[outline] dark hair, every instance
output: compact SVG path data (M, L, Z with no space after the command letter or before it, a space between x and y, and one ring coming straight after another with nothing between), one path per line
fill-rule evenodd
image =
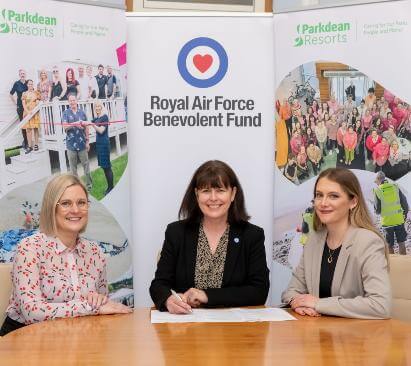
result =
M368 93L374 93L375 91L376 90L372 87L371 86L368 90Z
M101 63L100 65L99 63L98 68L102 67L104 70L104 67Z
M242 221L248 221L250 217L247 213L245 206L243 190L237 177L232 169L224 162L217 160L211 160L204 163L195 171L191 180L187 188L178 213L180 219L185 219L189 222L199 222L203 215L198 205L195 189L206 188L236 187L236 192L234 200L231 204L228 213L228 223L238 223Z

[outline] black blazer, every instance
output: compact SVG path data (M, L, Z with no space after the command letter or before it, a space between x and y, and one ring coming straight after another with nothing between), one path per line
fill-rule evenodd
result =
M221 288L211 289L204 289L208 297L207 307L261 305L265 303L269 289L269 272L266 261L264 242L264 229L246 222L230 225L228 244L222 284ZM199 223L190 224L183 220L169 224L165 233L165 239L155 275L150 287L150 295L157 308L163 311L167 310L164 303L171 294L170 288L179 293L183 293L190 288L195 287L194 281L198 239Z

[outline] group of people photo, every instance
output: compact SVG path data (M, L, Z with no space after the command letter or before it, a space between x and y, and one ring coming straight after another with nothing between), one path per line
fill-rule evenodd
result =
M375 85L368 88L366 95L360 98L355 95L355 86L352 81L345 90L343 97L339 99L331 92L329 96L318 95L310 100L294 97L277 100L277 120L276 124L277 134L277 164L286 178L295 184L299 184L329 167L346 167L374 172L383 171L388 178L395 180L410 172L411 140L411 105L394 95L386 89L379 88L377 93Z
M231 167L219 160L210 160L200 165L195 171L188 185L179 210L179 220L168 225L154 276L149 291L157 309L175 314L187 314L200 307L228 307L262 305L267 301L270 285L265 248L264 229L250 223L244 192L237 176ZM391 293L388 269L387 247L384 239L372 224L357 177L346 168L331 168L320 172L313 191L314 213L314 229L305 245L305 252L282 297L283 302L298 314L310 316L330 315L356 318L379 319L389 318L391 311ZM88 220L89 199L87 189L76 176L64 174L52 177L45 190L40 215L40 231L20 241L15 255L12 276L13 289L7 311L7 317L0 331L1 336L27 325L56 318L131 312L130 308L109 299L107 295L106 261L97 245L81 237ZM335 271L341 261L346 270Z
M35 77L39 80L36 84L33 78L27 77L27 71L19 69L19 79L14 82L10 91L10 98L16 106L19 121L27 120L21 127L22 139L21 147L26 155L41 149L39 136L41 132L40 124L44 124L43 131L54 132L57 125L61 124L66 134L65 141L70 172L77 177L77 162L82 164L87 189L91 191L93 184L90 172L89 155L90 146L89 135L89 129L93 129L95 133L95 151L99 167L103 169L106 182L105 196L114 188L114 179L110 159L109 112L106 108L111 104L107 102L120 96L121 90L119 81L115 75L111 66L98 65L96 74L92 65L77 64L77 67L73 66L68 67L63 71L57 66L53 66L51 71L42 68ZM41 112L33 110L41 103L48 104L58 102L61 113L61 121L54 121L53 127L48 123L41 121ZM88 117L85 109L85 101L92 106Z

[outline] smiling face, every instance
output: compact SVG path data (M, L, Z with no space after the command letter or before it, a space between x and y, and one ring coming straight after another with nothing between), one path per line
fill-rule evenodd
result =
M56 207L55 216L57 232L57 236L78 235L88 222L88 200L85 190L79 185L74 185L67 188L66 189L60 198Z
M28 80L27 85L27 87L29 91L33 91L34 89L33 82L32 80Z
M196 188L195 191L198 205L202 213L205 220L222 220L227 221L228 216L228 212L231 204L234 200L235 196L237 190L236 187L223 187L210 187Z
M77 99L75 95L69 95L68 100L69 105L72 110L76 110L77 108Z
M96 104L95 107L95 111L98 116L100 116L102 111L102 105L100 104Z
M74 77L73 73L71 69L68 69L66 73L66 74L67 81L71 81L75 78Z
M316 214L322 223L327 226L332 225L346 224L348 222L350 209L353 209L357 204L357 197L350 198L346 192L342 189L341 185L325 177L323 177L317 182L314 201L315 210Z
M20 80L25 80L26 76L26 74L25 70L19 70L19 76Z

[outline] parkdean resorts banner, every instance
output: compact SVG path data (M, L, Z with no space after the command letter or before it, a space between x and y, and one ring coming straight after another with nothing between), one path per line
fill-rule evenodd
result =
M411 175L410 171L411 143L411 76L409 69L411 62L411 49L407 45L411 36L411 1L395 1L381 3L307 11L274 15L275 55L275 101L276 105L275 124L276 143L275 150L274 235L272 273L272 303L279 303L281 293L287 285L293 268L298 264L310 225L314 183L319 173L328 167L343 167L351 169L359 178L369 211L373 216L375 224L387 240L391 252L411 255L411 219L408 209L411 199ZM397 235L392 235L392 231L385 223L390 218L381 214L381 201L377 194L379 187L375 180L379 172L383 172L388 184L397 186L402 194L401 204L405 219L398 223Z
M127 147L125 45L126 40L124 11L48 0L28 1L16 1L2 0L0 4L0 43L2 72L0 76L0 263L12 263L17 243L23 238L33 234L39 229L39 216L44 189L50 178L59 173L69 172L79 175L89 189L91 202L87 230L83 233L84 237L97 242L107 257L108 269L107 273L111 299L133 305L133 287L131 251L129 243L130 232L129 197L127 165L128 156ZM69 106L68 99L70 95L75 96L78 108L83 111L88 121L96 120L95 106L100 101L109 121L107 125L108 139L102 146L94 128L89 128L89 149L81 149L81 161L70 157L70 149L62 123L64 112Z

